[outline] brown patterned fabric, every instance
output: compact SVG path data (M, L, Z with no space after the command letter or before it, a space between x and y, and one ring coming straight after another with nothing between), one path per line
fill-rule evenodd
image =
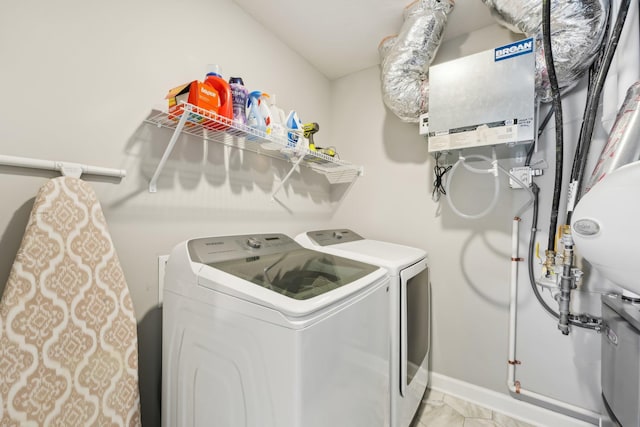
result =
M140 426L137 337L136 322L129 292L96 195L88 184L80 179L61 177L52 180L42 187L36 198L22 243L18 252L0 303L0 426Z

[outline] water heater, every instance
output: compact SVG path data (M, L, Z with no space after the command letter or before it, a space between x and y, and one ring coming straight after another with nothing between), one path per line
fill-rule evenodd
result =
M429 72L429 101L428 148L430 152L493 145L510 145L530 143L535 140L535 42L532 37L520 41L430 67Z
M640 264L638 257L640 250L640 186L640 160L623 166L609 174L580 199L572 215L571 222L575 244L579 253L607 278L624 289L636 295L640 295Z

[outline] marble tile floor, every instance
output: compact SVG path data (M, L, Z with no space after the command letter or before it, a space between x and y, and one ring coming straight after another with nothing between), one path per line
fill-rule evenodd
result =
M427 390L425 395L411 426L412 427L533 427L532 425L509 417L486 408L476 405L455 397L433 390Z

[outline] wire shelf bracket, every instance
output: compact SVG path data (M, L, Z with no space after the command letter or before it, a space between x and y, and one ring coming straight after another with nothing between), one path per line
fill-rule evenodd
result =
M297 133L297 143L293 143L286 135L272 135L246 125L233 122L228 119L188 103L183 103L178 111L171 113L162 112L149 118L144 122L173 130L172 136L149 183L149 192L153 193L157 192L157 181L171 154L180 135L184 133L208 140L290 162L293 166L272 194L271 199L280 191L293 172L300 165L306 166L318 173L324 174L330 184L353 182L359 176L363 174L363 168L319 152L302 147L303 137L298 130L286 129L288 134Z

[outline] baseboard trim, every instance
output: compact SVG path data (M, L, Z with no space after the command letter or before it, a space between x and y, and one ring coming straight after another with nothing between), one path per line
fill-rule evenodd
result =
M552 411L517 399L507 395L437 373L431 373L429 388L466 400L521 421L541 427L554 427L558 426L569 427L593 427L593 424Z

